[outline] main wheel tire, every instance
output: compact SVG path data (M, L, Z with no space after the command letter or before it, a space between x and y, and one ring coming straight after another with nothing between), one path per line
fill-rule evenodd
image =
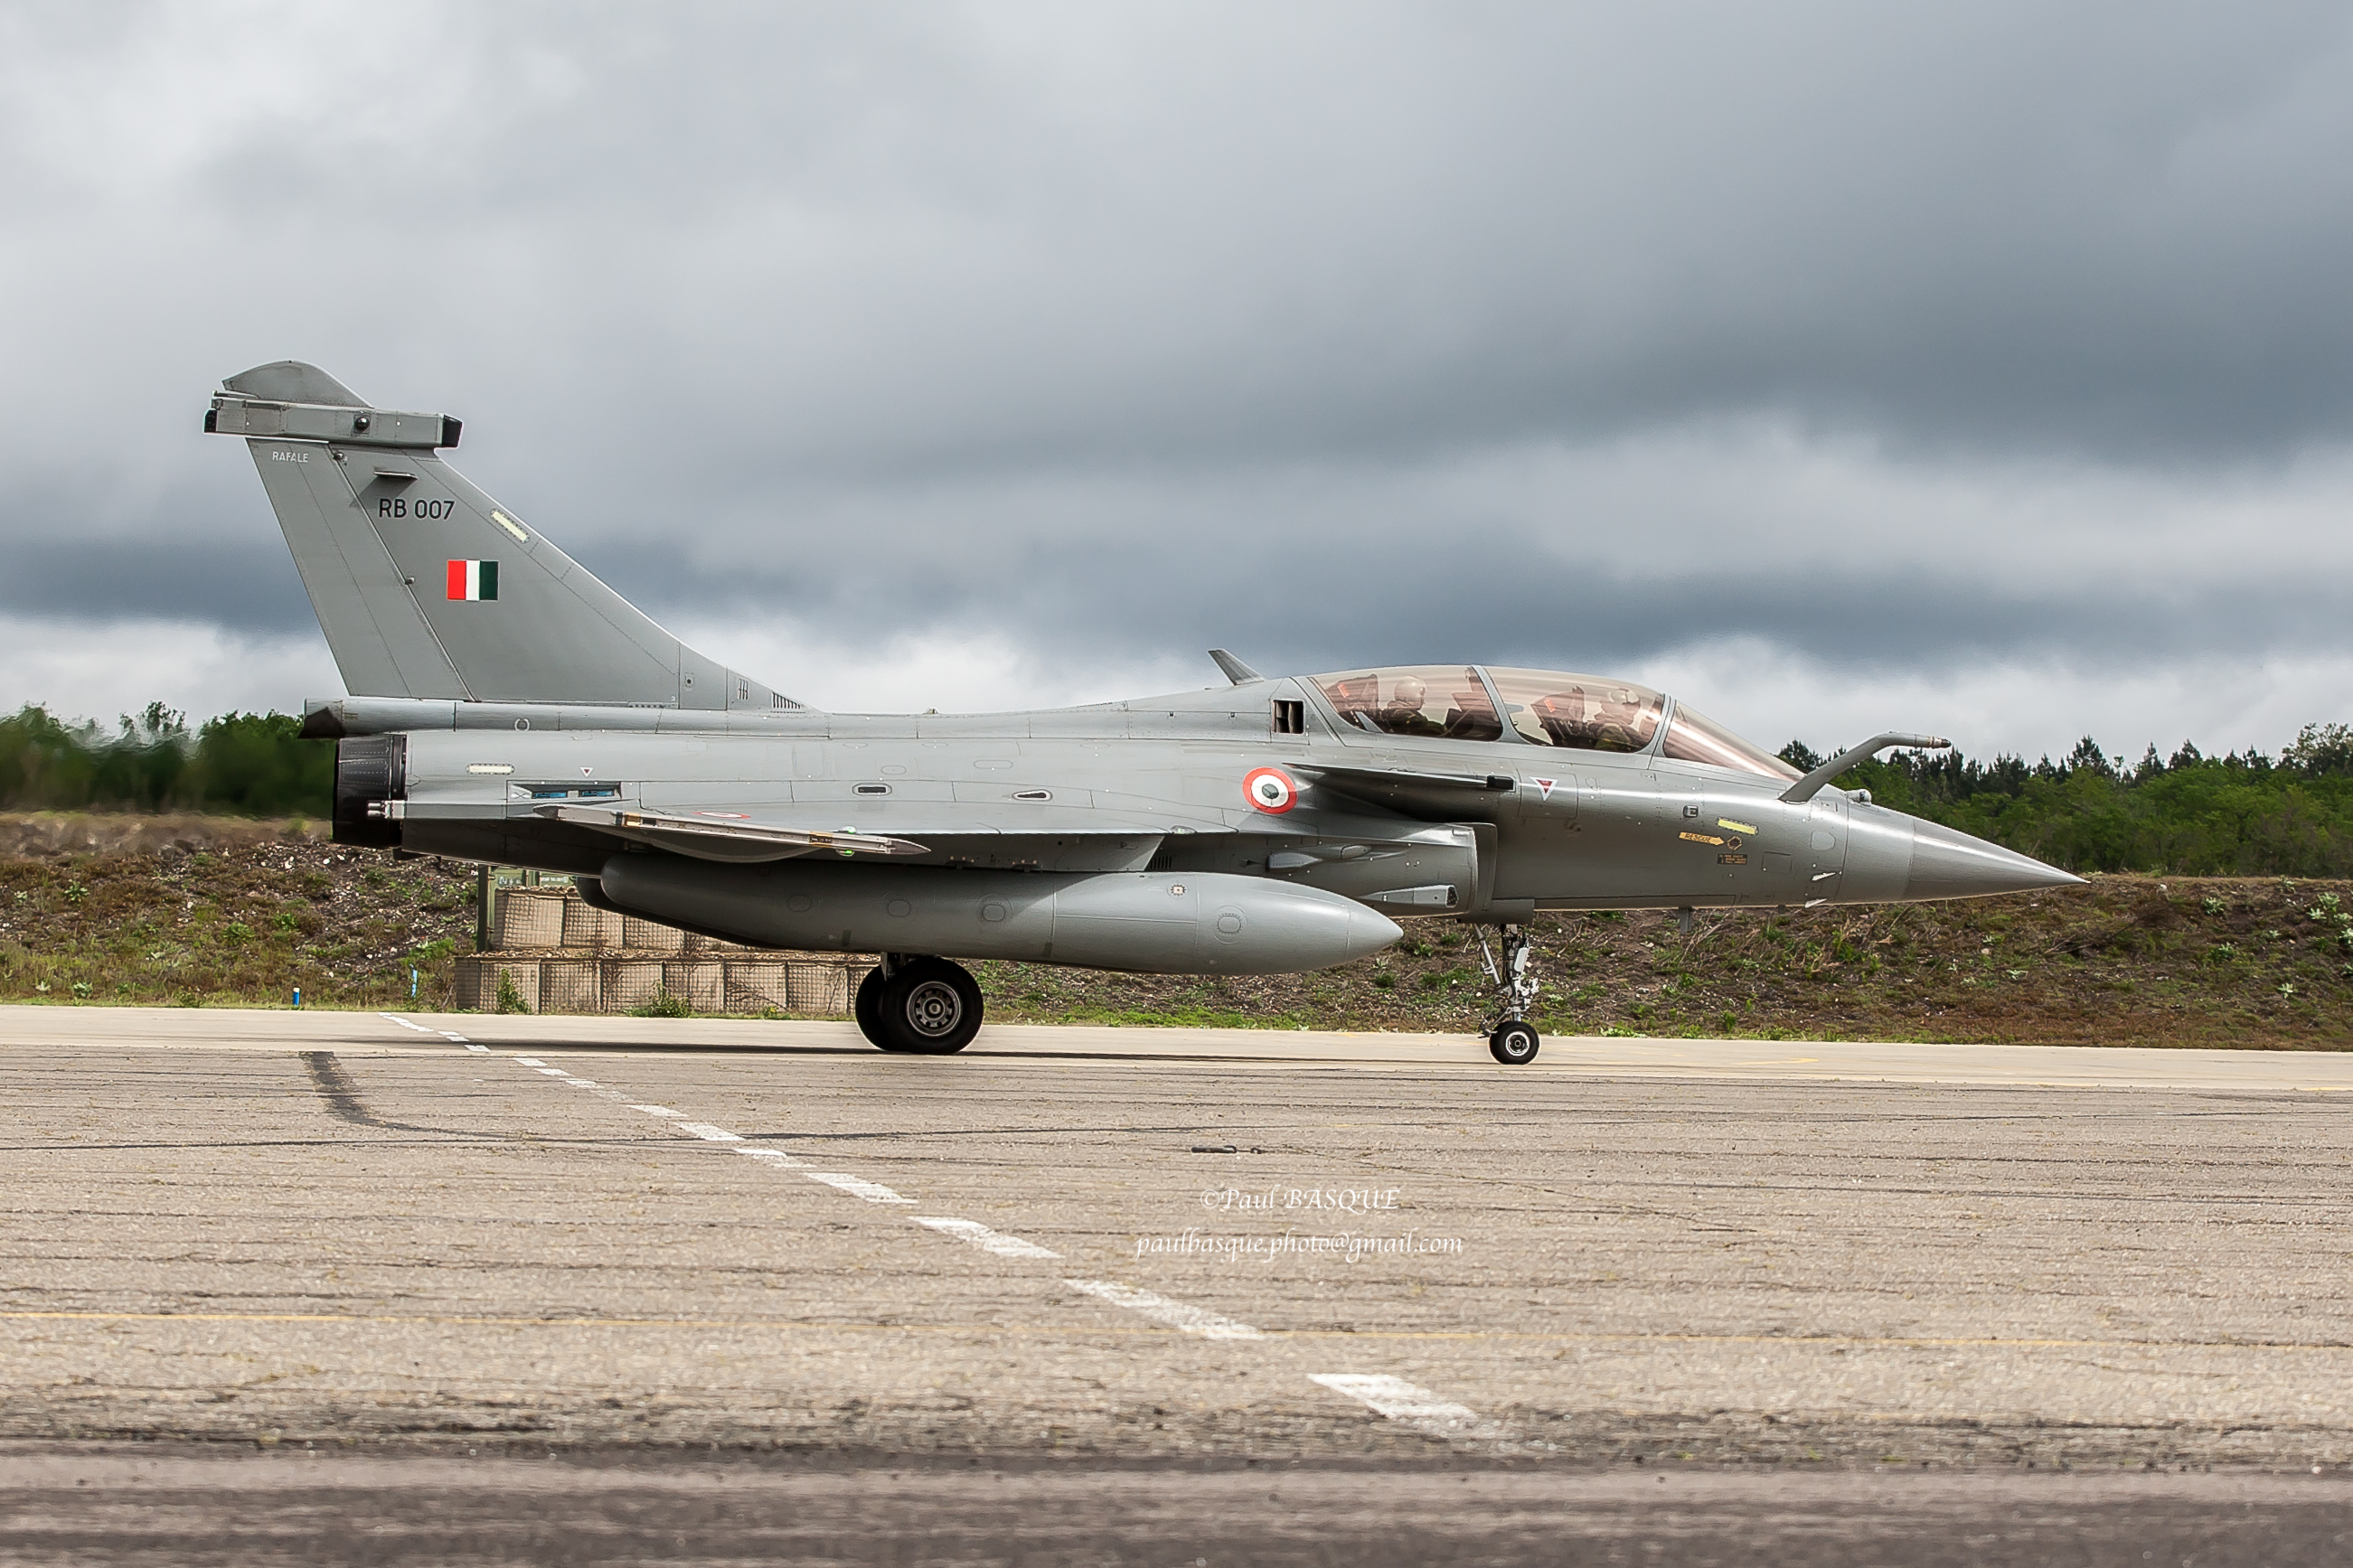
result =
M1537 1056L1541 1037L1533 1026L1522 1020L1508 1020L1497 1027L1489 1038L1491 1053L1499 1063L1515 1066L1527 1064Z
M976 1036L982 1023L983 1000L976 980L959 965L939 958L920 958L902 963L881 987L877 1020L881 1037L892 1042L883 1048L923 1054L950 1054L965 1048Z
M857 988L853 1004L853 1015L861 1034L880 1049L894 1052L903 1048L883 1032L881 1022L881 997L886 982L879 966L867 973Z

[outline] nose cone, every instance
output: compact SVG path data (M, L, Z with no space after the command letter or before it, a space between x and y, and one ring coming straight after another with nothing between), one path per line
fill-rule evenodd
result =
M1916 900L1979 897L2081 884L2084 879L2028 857L1936 824L1916 820L1905 899Z

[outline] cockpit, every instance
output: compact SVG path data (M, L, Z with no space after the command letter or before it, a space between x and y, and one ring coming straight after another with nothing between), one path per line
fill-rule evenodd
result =
M1662 692L1613 679L1552 671L1482 667L1438 666L1360 670L1310 678L1345 723L1377 734L1525 743L1554 748L1629 753L1655 752L1663 757L1745 772L1777 780L1794 780L1799 773L1786 763Z

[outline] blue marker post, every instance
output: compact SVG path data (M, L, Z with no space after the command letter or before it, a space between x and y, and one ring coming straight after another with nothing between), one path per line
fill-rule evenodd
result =
M293 989L292 995L292 1006L299 1010L301 1005L301 993L299 986Z
M418 971L412 967L411 983L411 1001L417 1000L418 989Z

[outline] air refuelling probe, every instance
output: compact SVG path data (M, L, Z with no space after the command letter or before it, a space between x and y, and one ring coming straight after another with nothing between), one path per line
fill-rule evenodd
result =
M1219 650L1229 687L1071 709L975 715L860 716L815 710L686 647L440 459L460 437L455 418L373 408L313 365L281 361L227 379L204 428L246 439L351 697L306 705L304 734L336 738L335 840L569 873L591 904L753 945L884 952L856 994L858 1024L885 1051L953 1053L975 1037L983 999L959 958L1227 975L1310 971L1372 953L1399 938L1401 919L1446 919L1500 929L1493 1055L1520 1064L1537 1054L1525 927L1537 910L1908 901L1989 895L2076 881L2029 858L1824 786L1858 761L1891 746L1943 747L1936 737L1883 733L1806 774L1662 693L1615 678L1470 665L1376 668L1268 679Z

